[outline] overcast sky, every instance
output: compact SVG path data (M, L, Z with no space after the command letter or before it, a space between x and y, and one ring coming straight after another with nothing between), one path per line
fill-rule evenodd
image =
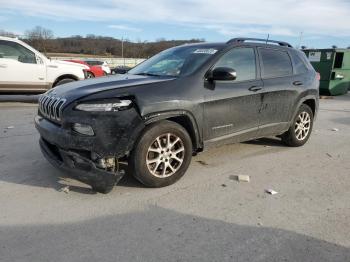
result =
M160 38L173 39L180 39L203 38L209 41L224 41L234 37L265 37L270 33L270 38L288 41L295 45L299 44L300 35L302 31L302 44L311 47L328 47L334 44L340 47L346 47L350 45L350 0L294 0L245 0L241 1L229 0L214 0L210 1L198 0L151 0L147 1L129 0L96 1L82 0L0 0L0 29L11 31L21 34L26 30L38 25L51 29L56 36L84 35L89 34L128 38L133 41L140 40L152 41Z

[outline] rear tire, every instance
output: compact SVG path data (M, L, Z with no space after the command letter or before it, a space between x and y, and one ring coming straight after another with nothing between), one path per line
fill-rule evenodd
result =
M131 154L129 161L132 171L133 176L146 186L151 187L164 187L172 184L179 180L186 172L191 161L192 155L192 142L190 137L186 130L180 125L174 122L168 121L163 121L147 126L143 133L136 143L136 145Z
M304 104L303 103L300 107L296 116L293 120L293 123L287 132L284 133L281 137L283 142L287 145L293 147L298 147L304 145L308 140L311 134L313 125L313 120L314 118L313 113L311 109L308 105Z

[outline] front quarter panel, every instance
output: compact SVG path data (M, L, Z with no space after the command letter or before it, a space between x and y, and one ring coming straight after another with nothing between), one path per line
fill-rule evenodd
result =
M82 80L85 79L84 73L83 71L83 67L78 66L64 65L48 62L46 66L47 68L47 79L49 83L54 83L60 76L67 75L72 75L78 79L78 80Z
M79 111L74 109L75 103L64 109L62 120L63 118L62 128L64 129L77 139L72 139L78 144L71 144L68 140L63 147L66 149L76 149L94 152L101 156L112 156L121 157L128 154L132 149L134 143L144 126L143 121L134 107L124 111L108 112L87 112ZM74 123L86 124L91 126L93 128L95 135L89 139L89 137L76 133L72 128Z

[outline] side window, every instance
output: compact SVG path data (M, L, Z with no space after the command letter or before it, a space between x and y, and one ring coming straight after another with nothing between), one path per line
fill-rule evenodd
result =
M222 56L214 67L214 68L221 67L228 67L233 69L237 72L237 77L236 81L243 81L252 80L256 79L256 68L255 53L253 48L234 48Z
M19 44L14 42L0 40L0 58L4 58L11 59L24 63L37 64L35 54L26 48Z
M295 70L295 74L302 74L307 72L308 71L307 67L304 62L299 56L300 55L294 54L293 53L293 58Z
M265 78L272 78L279 77L288 76L293 74L293 70L291 61L289 56L287 52L272 49L268 49L260 48L259 51L261 56L262 64L262 77Z

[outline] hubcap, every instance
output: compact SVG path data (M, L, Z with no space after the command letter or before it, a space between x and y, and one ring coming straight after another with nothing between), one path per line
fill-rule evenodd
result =
M146 158L146 162L148 169L152 175L162 178L171 176L180 168L183 162L185 154L185 150L184 145L182 141L179 137L175 135L170 133L166 133L157 137L151 144L148 149Z
M295 130L296 138L300 141L305 139L309 133L310 130L311 118L308 112L301 112L298 117L295 124Z

